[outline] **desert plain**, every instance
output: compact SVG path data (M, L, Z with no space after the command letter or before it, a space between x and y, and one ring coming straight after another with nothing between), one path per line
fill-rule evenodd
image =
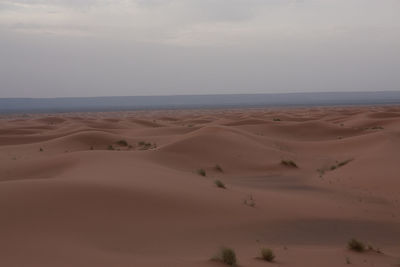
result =
M251 109L169 110L13 115L0 116L0 264L7 267L198 266L226 266L213 258L223 246L234 249L239 266L398 266L400 262L400 106L361 106L352 107L255 108ZM365 252L352 251L346 245L354 237L369 246ZM260 248L271 248L277 256L272 263L260 260ZM222 187L215 185L217 179Z

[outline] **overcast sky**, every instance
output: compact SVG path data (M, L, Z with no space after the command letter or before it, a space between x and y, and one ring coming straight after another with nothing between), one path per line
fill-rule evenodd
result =
M196 94L235 93L263 93L317 91L363 91L400 90L400 0L0 0L0 97L38 97Z

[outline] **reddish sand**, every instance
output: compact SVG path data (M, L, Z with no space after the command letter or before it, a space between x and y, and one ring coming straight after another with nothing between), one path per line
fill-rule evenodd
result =
M35 266L39 267L72 266L224 266L211 259L222 245L235 249L240 266L347 266L347 260L354 266L394 266L400 262L400 107L342 107L316 108L293 109L191 110L28 115L17 117L3 116L0 121L0 263L8 267ZM358 253L347 249L347 241L354 237L383 251ZM261 247L273 248L277 258L273 264L258 259ZM285 166L281 160L293 160L299 168ZM226 184L226 189L219 188L213 183L217 178ZM196 172L202 168L207 172L205 178ZM117 144L118 140L126 140L129 145ZM223 172L216 170L215 164L220 164Z

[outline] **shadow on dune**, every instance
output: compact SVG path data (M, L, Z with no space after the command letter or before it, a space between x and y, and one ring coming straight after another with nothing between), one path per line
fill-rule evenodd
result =
M318 187L306 184L303 178L297 176L279 175L266 175L262 176L255 176L237 177L231 178L231 183L240 186L262 189L281 190L294 190L320 192L322 193L331 192L327 189Z
M397 223L372 221L355 219L295 219L297 220L270 222L262 235L265 240L278 243L286 242L287 244L298 245L341 245L346 246L348 240L354 237L377 246L388 245L396 245L400 237L400 228Z

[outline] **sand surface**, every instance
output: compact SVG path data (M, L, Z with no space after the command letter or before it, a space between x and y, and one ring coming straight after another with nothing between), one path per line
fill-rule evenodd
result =
M225 266L211 259L222 245L235 249L240 266L348 266L347 261L353 266L397 266L400 259L400 107L340 107L281 109L184 110L27 115L0 117L0 266L14 267L166 266ZM352 252L346 248L348 240L354 237L380 249L382 253L371 251L363 253ZM272 248L277 256L274 264L258 260L261 247ZM217 178L224 183L227 189L220 189L213 183ZM282 164L282 160L292 160L299 168ZM206 176L198 175L198 169L204 169Z

